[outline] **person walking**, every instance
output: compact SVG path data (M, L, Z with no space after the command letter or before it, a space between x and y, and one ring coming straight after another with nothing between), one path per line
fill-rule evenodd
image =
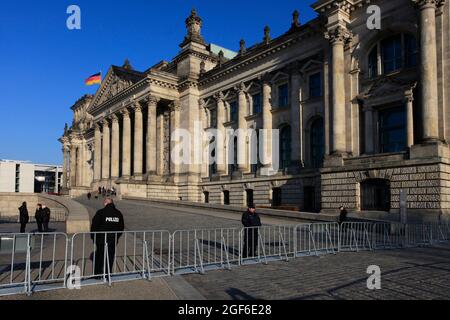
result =
M88 201L89 200L91 200L91 196L92 196L90 192L87 194Z
M19 221L21 226L20 227L20 233L25 233L26 227L26 225L29 221L29 214L27 208L27 203L25 202L23 202L21 206L18 208L19 212Z
M124 229L124 219L122 213L116 208L112 199L106 198L104 201L104 208L99 210L92 219L91 230L91 238L94 242L96 246L94 257L95 261L94 274L96 276L102 275L108 272L105 266L109 267L109 273L113 270L116 245L120 238ZM105 243L107 247L109 265L104 265L105 258Z
M242 223L244 227L244 237L243 258L252 257L256 255L257 250L259 233L258 230L261 225L259 214L257 213L254 205L249 205L247 211L243 213L242 218Z
M47 207L44 205L42 205L42 220L43 228L44 232L49 232L49 226L51 210Z
M42 224L43 222L43 212L42 206L41 204L37 204L37 206L35 214L35 219L37 224L38 230L39 233L43 232Z
M347 221L347 217L348 213L345 207L343 206L342 206L338 209L340 210L339 219L339 224L341 224L346 221Z

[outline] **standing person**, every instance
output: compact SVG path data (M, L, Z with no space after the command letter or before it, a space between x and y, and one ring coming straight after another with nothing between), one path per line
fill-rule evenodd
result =
M256 211L254 205L249 205L247 211L243 213L242 218L242 223L244 227L244 241L243 254L243 258L252 257L256 255L258 243L258 229L261 225L261 223L259 215Z
M343 206L342 205L339 209L340 211L339 220L339 224L341 224L346 221L347 221L347 215L348 213L345 207Z
M95 267L94 271L96 276L102 275L108 272L104 264L105 256L104 257L105 240L108 247L109 266L109 270L111 273L114 263L115 249L124 229L124 221L122 213L118 210L116 208L112 199L106 198L104 201L104 208L99 210L93 218L91 228L91 239L96 243L95 258ZM95 234L94 232L100 232ZM102 233L104 232L110 232L108 233Z
M42 205L42 220L44 232L49 232L49 228L48 227L50 219L50 214L51 212L49 208L44 205Z
M90 191L87 195L88 200L91 200L91 194Z
M20 229L20 233L25 233L26 227L26 225L29 221L29 216L27 208L27 203L25 202L23 202L21 207L18 208L19 212L19 221L21 225Z
M41 204L37 204L37 208L35 213L35 217L38 228L38 232L43 232L42 224L43 222L43 212L42 206Z
M98 190L98 194L99 196L102 192L102 189L99 185Z

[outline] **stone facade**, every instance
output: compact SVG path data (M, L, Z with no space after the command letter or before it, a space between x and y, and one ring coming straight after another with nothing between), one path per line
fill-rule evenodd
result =
M161 62L145 71L135 71L128 60L120 67L112 65L95 96L83 96L73 107L74 121L60 140L63 144L65 188L75 195L104 186L115 186L121 195L149 198L244 205L252 198L256 205L290 207L300 210L334 212L342 205L361 214L396 217L400 207L400 192L406 192L408 213L421 219L438 219L449 212L449 150L447 142L450 137L449 87L450 75L449 2L444 0L379 0L370 2L359 0L320 0L312 6L318 14L317 18L305 24L300 24L298 12L294 12L291 26L285 34L272 39L269 26L265 28L262 42L247 48L243 39L236 54L207 43L201 34L202 20L194 10L186 20L187 35L181 45L181 52L170 62ZM248 139L239 139L238 165L231 167L230 150L235 147L229 138L216 140L215 157L226 160L214 166L206 162L176 164L170 157L177 145L172 136L175 129L183 129L195 136L198 120L203 131L214 128L223 133L228 129L280 129L280 150L274 150L271 143L262 144L263 153L279 152L282 168L270 175L263 174L265 165L251 165ZM377 5L381 10L381 30L372 30L367 26L369 5ZM271 142L273 133L264 133ZM208 150L208 142L202 148Z

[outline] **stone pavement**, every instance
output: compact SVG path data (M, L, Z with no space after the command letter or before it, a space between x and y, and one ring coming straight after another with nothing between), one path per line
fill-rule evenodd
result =
M450 244L429 248L416 248L400 250L391 250L367 252L346 252L333 255L314 257L305 257L294 259L288 262L271 262L267 265L255 265L235 268L231 271L213 271L204 276L200 275L187 275L183 277L207 299L350 299L450 299ZM366 283L369 276L366 272L368 265L378 265L381 269L381 290L368 290Z
M450 299L450 245L441 245L430 248L419 248L352 253L346 252L333 255L292 259L288 262L271 262L267 265L255 265L236 267L231 270L210 271L203 275L196 274L162 278L155 278L150 282L144 280L113 284L112 288L103 285L83 288L75 291L64 290L36 293L32 297L18 296L0 299L393 299ZM124 212L127 230L154 230L163 229L172 231L179 229L234 227L240 227L240 215L213 212L206 210L189 209L159 205L137 201L117 201L117 207ZM377 265L382 269L381 290L368 290L366 286L368 276L366 272L368 265ZM92 216L101 205L101 201L83 199L79 201L87 206ZM273 224L299 223L280 219L262 217L264 224Z

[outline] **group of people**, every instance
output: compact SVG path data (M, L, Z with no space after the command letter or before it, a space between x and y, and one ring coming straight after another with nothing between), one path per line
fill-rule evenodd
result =
M35 213L35 218L38 228L38 232L42 233L43 232L49 232L49 226L51 211L48 207L43 204L38 203ZM29 215L26 202L23 202L21 206L18 208L19 212L20 233L26 233L26 226L29 222Z

